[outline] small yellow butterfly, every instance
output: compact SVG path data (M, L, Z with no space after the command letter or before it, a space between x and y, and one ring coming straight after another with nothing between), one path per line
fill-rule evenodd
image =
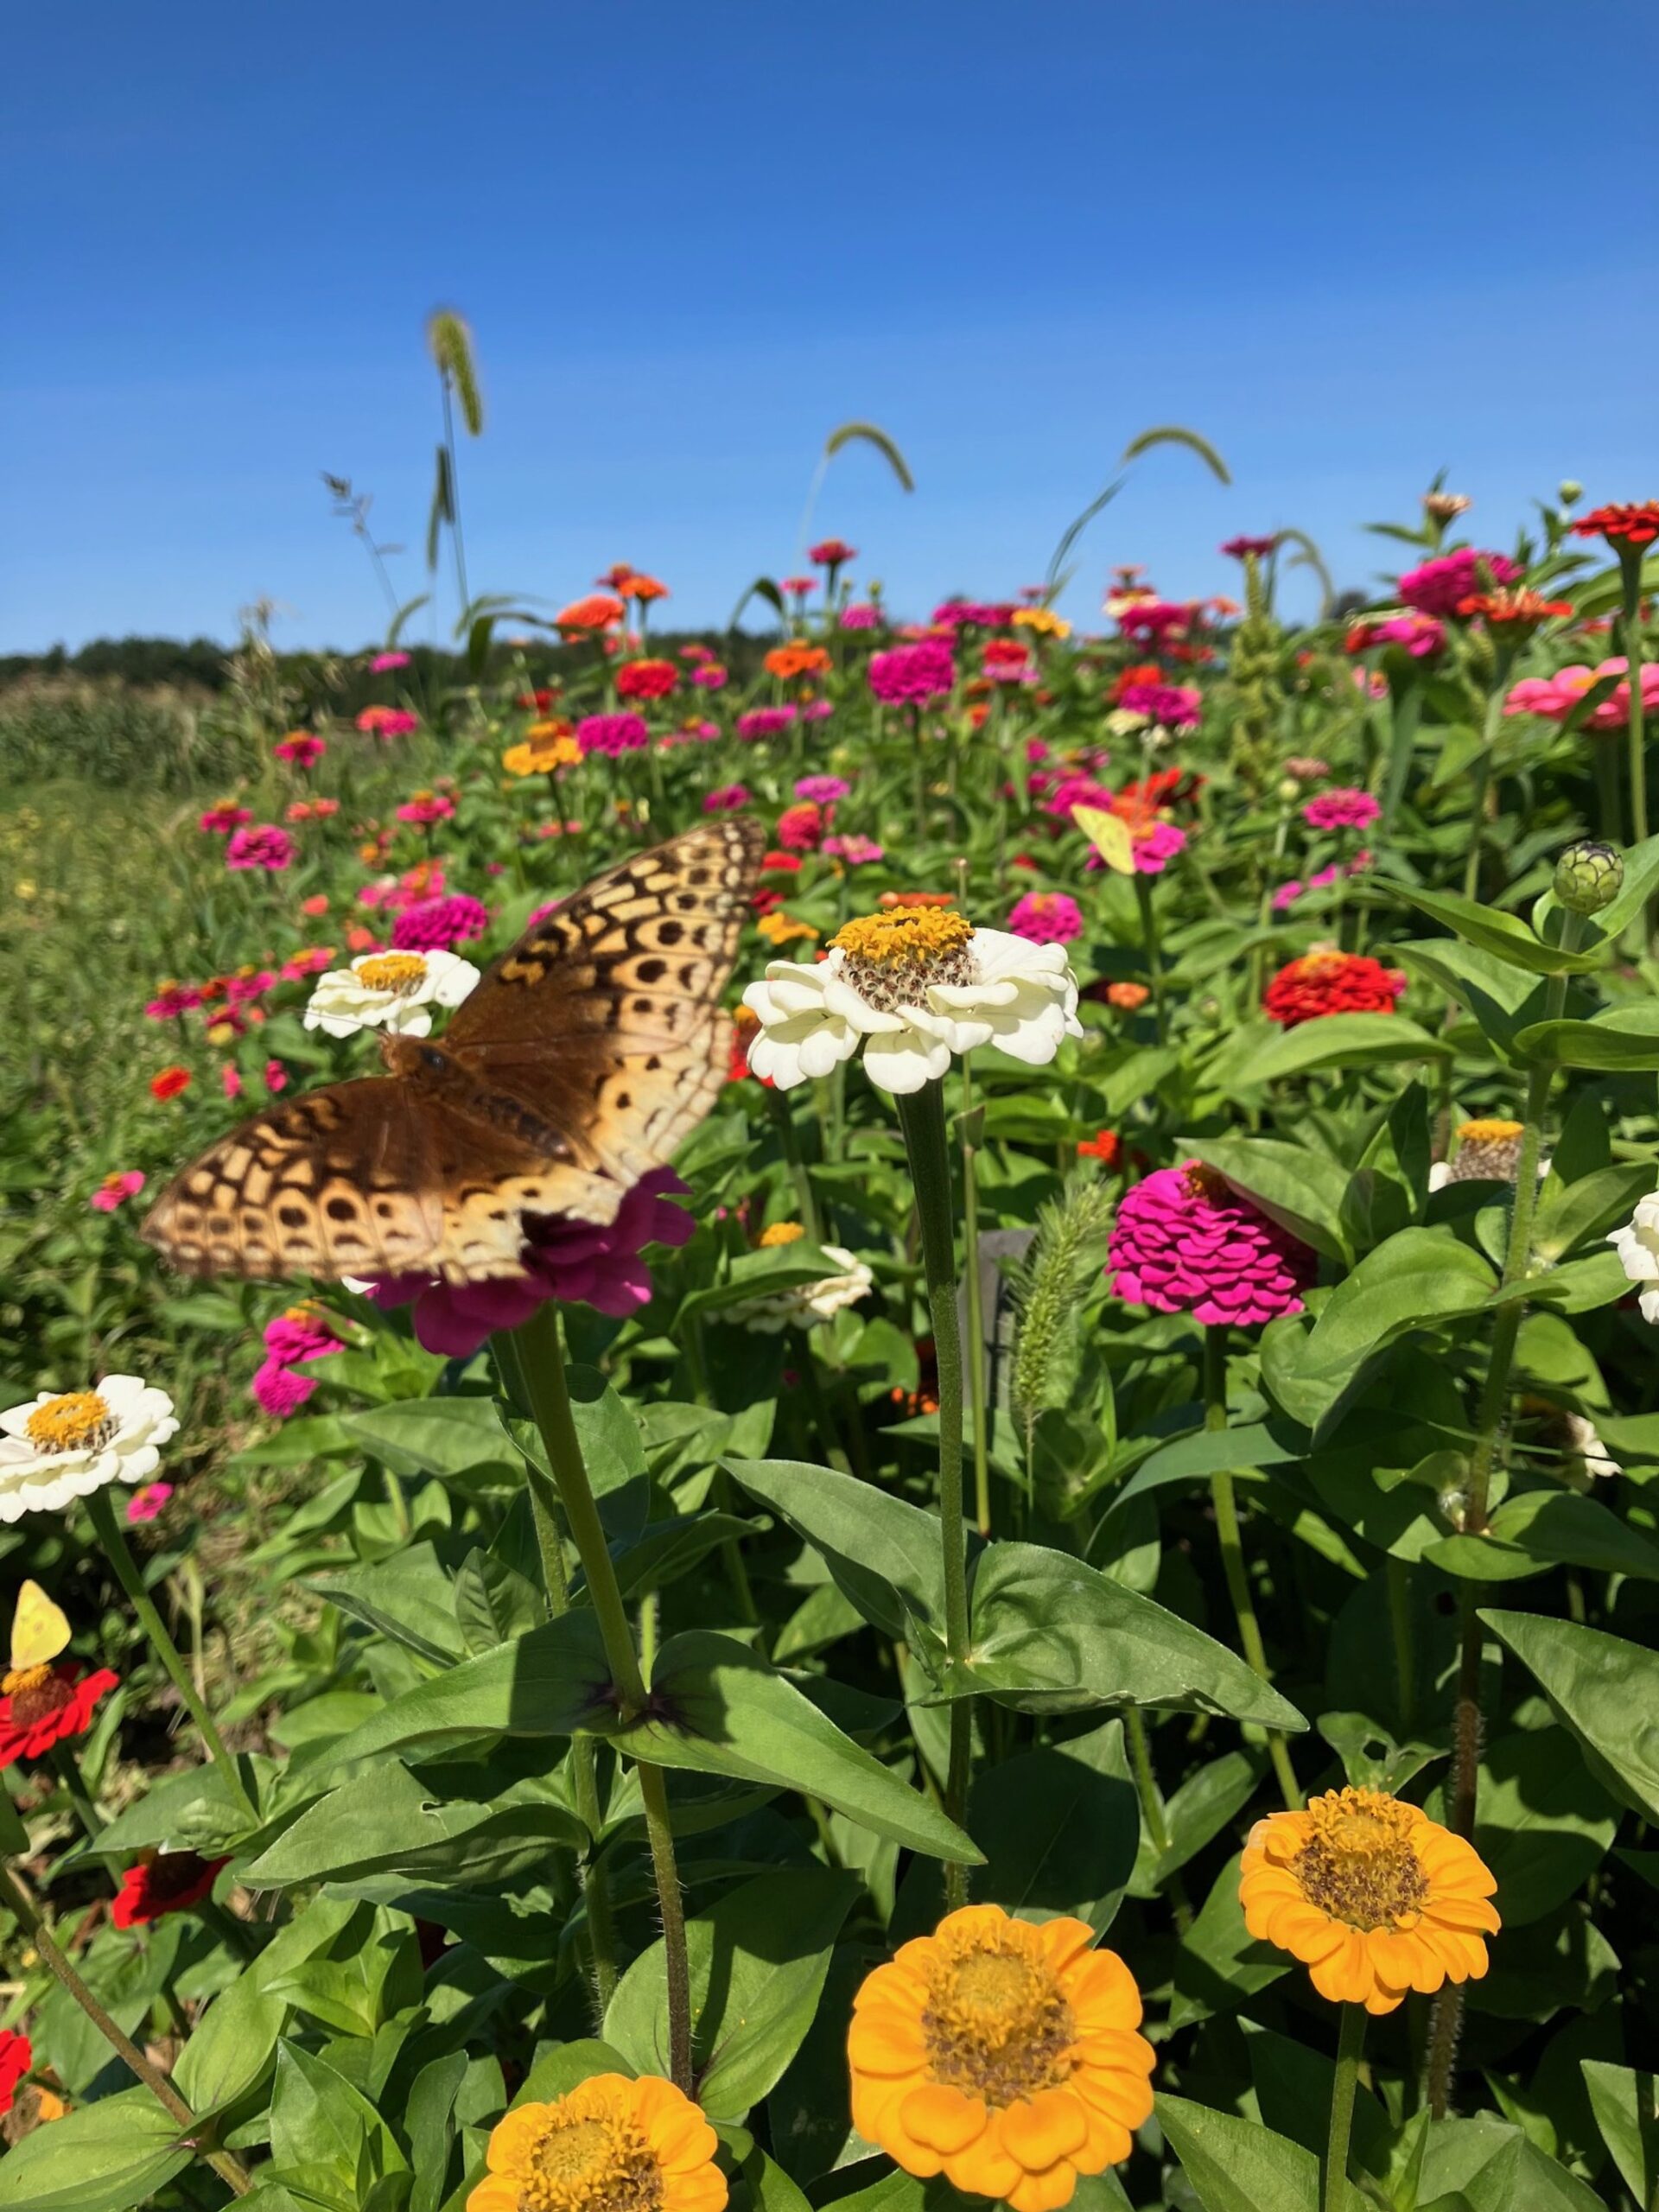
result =
M1088 836L1107 866L1116 873L1129 874L1134 870L1133 840L1129 827L1121 817L1105 810L1086 804L1075 804L1071 810L1072 818Z
M70 1643L72 1631L67 1617L35 1581L25 1580L19 1592L10 1637L10 1669L15 1673L47 1663L58 1656Z

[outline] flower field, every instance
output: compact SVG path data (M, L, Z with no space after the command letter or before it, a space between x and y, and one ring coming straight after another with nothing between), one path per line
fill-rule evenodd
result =
M1230 597L1118 568L1087 630L1055 610L1061 582L899 610L838 538L749 596L768 627L686 639L665 582L620 563L539 622L478 602L457 664L387 645L308 677L246 640L209 745L111 778L29 775L3 836L0 1540L12 1644L0 1698L0 2211L378 2212L946 2212L966 2198L1033 2212L1650 2212L1659 2199L1654 2074L1659 1449L1659 855L1647 793L1658 505L1589 507L1567 486L1516 533L1439 487L1380 539L1396 570L1370 601L1294 625L1281 603L1319 554L1294 532L1234 539Z

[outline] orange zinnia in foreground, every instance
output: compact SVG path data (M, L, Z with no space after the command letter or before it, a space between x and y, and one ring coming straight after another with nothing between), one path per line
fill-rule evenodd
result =
M931 1936L913 1940L866 1979L857 1995L849 2042L854 2126L909 2173L925 2178L944 2172L956 2189L1004 2200L1018 2212L1051 2212L1070 2202L1077 2181L1129 2156L1132 2132L1151 2114L1153 2049L1137 2031L1143 2008L1133 1976L1114 1952L1093 1948L1093 1929L1074 1918L1029 1924L989 1904L966 1907L947 1915Z
M1395 2011L1409 1990L1433 1994L1446 1982L1484 1978L1489 1964L1484 1936L1498 1933L1501 1920L1491 1902L1497 1883L1471 1845L1429 1819L1420 1808L1380 1792L1346 1788L1312 1800L1306 1811L1274 1815L1255 1823L1241 1862L1240 1896L1249 1933L1287 1951L1308 1966L1316 1990L1330 2001L1359 2004L1377 2016Z
M488 2175L467 2196L467 2212L617 2212L618 2207L649 2208L649 2212L722 2212L728 2196L727 2182L714 2162L717 2138L700 2108L671 2082L656 2076L594 2075L551 2103L528 2103L508 2112L491 2133L486 2155Z

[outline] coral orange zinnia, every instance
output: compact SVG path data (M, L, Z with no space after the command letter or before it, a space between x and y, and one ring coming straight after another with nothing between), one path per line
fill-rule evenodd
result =
M1153 2049L1139 2033L1141 1999L1129 1970L1112 1951L1096 1948L1088 1924L1066 1916L1033 1925L987 1904L949 1913L931 1936L913 1940L867 1978L857 1994L849 2041L854 2126L908 2172L925 2179L943 2171L957 2189L1005 2201L1017 2212L1052 2212L1070 2202L1077 2181L1129 2156L1133 2132L1151 2114Z
M1305 1811L1273 1815L1255 1823L1241 1862L1240 1898L1249 1934L1287 1951L1308 1966L1315 1988L1330 2001L1359 2004L1378 2016L1395 2010L1409 1990L1433 1994L1445 1983L1484 1978L1489 1965L1484 1937L1497 1933L1502 1923L1491 1901L1497 1883L1471 1846L1428 1818L1421 1809L1380 1792L1348 1788L1312 1800Z
M698 2106L668 2081L651 2075L632 2080L614 2073L593 2075L553 2102L524 2104L508 2112L491 2133L486 2154L487 2175L467 2197L467 2212L617 2212L625 2206L639 2212L721 2212L728 2196L726 2181L714 2161L717 2138Z

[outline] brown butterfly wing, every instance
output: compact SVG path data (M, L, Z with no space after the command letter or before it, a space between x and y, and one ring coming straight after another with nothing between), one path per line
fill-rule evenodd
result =
M732 819L709 824L623 862L586 887L496 963L453 1017L441 1040L445 1054L481 1092L505 1095L562 1135L569 1147L565 1203L550 1209L598 1221L612 1219L626 1188L669 1158L709 1110L729 1067L730 1023L720 1003L736 953L766 835L759 823Z

